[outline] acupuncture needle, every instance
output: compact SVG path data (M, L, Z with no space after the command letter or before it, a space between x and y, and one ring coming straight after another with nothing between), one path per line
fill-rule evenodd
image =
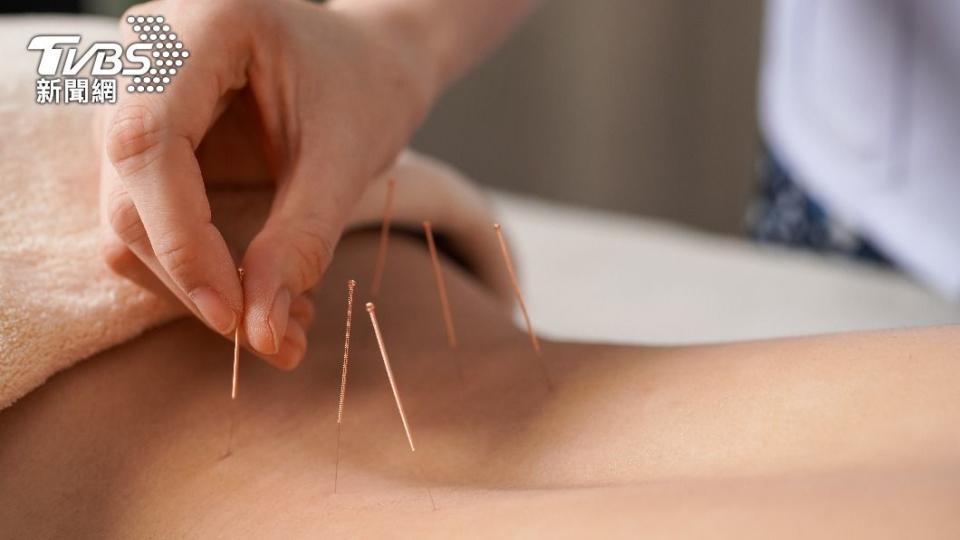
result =
M366 309L369 314L389 382L411 451L415 453L415 447L401 400L387 353L382 335L375 312L375 306L373 302L366 302Z
M389 382L411 451L415 453L415 447L393 373L382 335L375 312L375 306L373 302L367 302L365 306L371 321ZM435 511L437 508L432 493L429 486L425 486L433 508ZM421 477L424 477L422 466L417 460L417 462L420 467Z
M440 266L431 225L431 221L424 221L422 225L424 230L431 259L432 267L437 287L449 345L452 349L457 347L457 340L454 328L443 275Z
M387 181L386 195L378 249L370 291L372 297L376 298L379 292L383 272L386 258L390 227L392 216L392 209L395 185L395 179L391 177Z
M339 471L341 431L347 378L349 362L349 357L354 293L357 283L352 279L347 282L348 293L344 344L343 363L342 361L337 417L336 454L334 487L333 492L337 493Z
M535 333L519 286L519 282L504 237L500 223L495 223L493 226L499 242L500 248L511 282L514 293L526 325L527 330L533 349L541 364L548 388L552 390L553 386L545 361L542 357L540 343Z
M240 351L240 333L243 322L242 316L235 329L234 336L234 349L232 375L231 390L231 402L230 425L228 439L228 446L224 457L229 457L232 453L232 447L234 431L236 420L236 399L237 395ZM244 273L243 268L238 268L238 276L242 287Z

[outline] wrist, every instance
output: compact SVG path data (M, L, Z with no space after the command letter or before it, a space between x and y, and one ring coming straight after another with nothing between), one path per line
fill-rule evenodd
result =
M413 107L420 116L425 116L438 96L443 92L449 82L442 57L430 39L427 25L403 3L383 2L366 2L351 0L342 1L334 0L325 4L328 8L345 15L354 20L368 32L389 58L392 65L404 80L405 86L413 90Z

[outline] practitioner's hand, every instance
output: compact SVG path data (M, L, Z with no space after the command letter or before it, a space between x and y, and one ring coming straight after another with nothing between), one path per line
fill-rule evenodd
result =
M113 269L150 288L168 290L217 332L230 336L245 308L245 330L249 346L276 365L287 368L297 365L306 348L305 327L312 316L303 293L316 284L326 268L352 205L357 201L368 180L387 168L425 114L437 91L435 65L410 43L389 18L298 1L217 0L200 2L172 0L138 5L120 21L128 41L134 40L127 15L163 15L191 55L163 93L120 93L119 103L103 117L103 155L101 171L101 204L106 258ZM271 215L242 258L245 280L241 287L236 264L220 232L213 226L205 189L215 183L250 183L266 181L277 187Z

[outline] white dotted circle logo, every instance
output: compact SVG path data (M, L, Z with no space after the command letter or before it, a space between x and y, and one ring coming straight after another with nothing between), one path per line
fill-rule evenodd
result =
M162 93L170 83L172 78L190 55L163 16L136 16L130 15L125 19L137 36L140 42L151 44L153 50L151 54L153 65L147 74L133 78L132 83L127 86L128 92L141 93Z

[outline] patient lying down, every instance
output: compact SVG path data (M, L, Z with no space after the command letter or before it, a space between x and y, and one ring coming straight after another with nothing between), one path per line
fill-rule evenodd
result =
M960 536L960 331L955 328L918 329L693 347L639 347L543 342L543 355L555 388L550 392L525 334L513 325L508 311L464 271L445 260L444 267L460 347L448 349L426 249L417 238L394 235L377 311L417 449L410 453L363 305L377 246L375 234L359 233L344 238L313 307L297 314L310 327L310 349L298 370L283 373L246 354L242 359L236 410L229 400L232 345L190 319L173 323L71 368L0 414L0 537L151 537L490 536L516 532L534 535L779 536ZM358 280L337 487L334 494L336 415L348 278ZM236 421L231 454L226 456L232 414Z

